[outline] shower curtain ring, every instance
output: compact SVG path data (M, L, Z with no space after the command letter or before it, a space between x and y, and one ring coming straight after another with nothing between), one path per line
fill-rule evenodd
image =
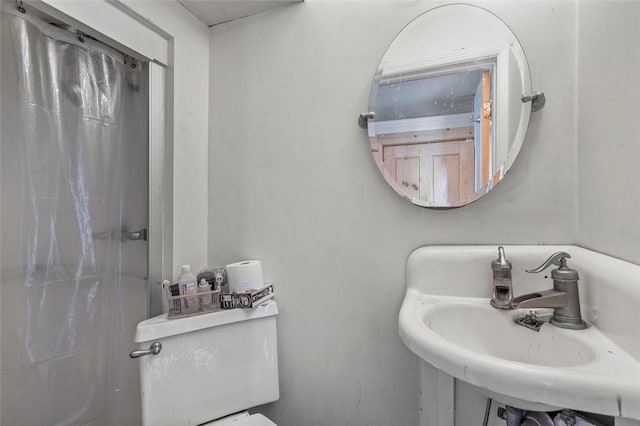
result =
M26 13L26 9L23 6L23 0L15 0L17 5L17 10L22 13Z

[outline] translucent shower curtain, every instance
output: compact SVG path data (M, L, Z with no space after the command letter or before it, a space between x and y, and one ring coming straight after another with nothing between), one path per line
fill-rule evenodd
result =
M147 218L146 65L128 60L120 53L88 38L82 44L74 33L53 26L30 13L22 14L2 5L2 110L0 158L0 236L1 363L0 392L2 425L122 425L139 423L139 389L136 364L127 357L136 323L146 317L147 287L147 250L144 241L127 241L127 230L145 227Z

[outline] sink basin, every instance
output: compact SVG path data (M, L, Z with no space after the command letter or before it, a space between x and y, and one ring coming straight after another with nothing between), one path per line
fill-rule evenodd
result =
M505 246L507 255L513 263L513 286L515 295L551 288L551 281L524 273L524 269L536 264L553 252L566 251L572 255L572 266L580 272L580 295L583 314L588 326L585 330L562 329L546 322L538 332L516 324L513 319L526 315L530 310L498 310L490 306L491 286L490 261L497 255L496 246L444 246L419 248L412 253L407 263L407 289L399 316L399 334L406 345L419 357L442 372L482 389L486 394L501 402L521 408L547 410L566 408L640 420L640 305L640 267L626 262L574 246ZM550 314L552 310L535 309L538 318Z
M438 297L422 298L424 308L423 323L443 339L457 346L462 350L467 350L490 357L521 363L553 367L568 367L593 362L597 356L588 343L583 342L586 336L592 337L590 332L578 335L570 330L562 329L545 323L538 333L515 323L515 319L524 315L526 311L500 311L491 307L488 299L478 298L473 299ZM545 311L537 310L538 316Z

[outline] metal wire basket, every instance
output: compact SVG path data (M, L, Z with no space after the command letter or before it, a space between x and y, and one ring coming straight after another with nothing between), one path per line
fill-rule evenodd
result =
M172 319L181 318L213 312L220 310L220 296L221 290L219 285L216 285L215 289L211 291L199 292L191 294L178 295L175 287L177 284L171 285L164 284L163 288L168 301L168 309L167 318Z

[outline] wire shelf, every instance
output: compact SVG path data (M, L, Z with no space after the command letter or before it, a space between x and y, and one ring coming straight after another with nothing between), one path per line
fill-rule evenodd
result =
M167 318L172 319L181 318L215 312L220 310L220 297L221 291L219 285L214 289L215 290L182 295L172 295L171 285L164 285L164 291L168 301L168 309Z

